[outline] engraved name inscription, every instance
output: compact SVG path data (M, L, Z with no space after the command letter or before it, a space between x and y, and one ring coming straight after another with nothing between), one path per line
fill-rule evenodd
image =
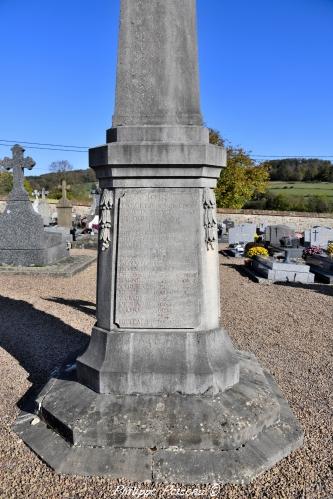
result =
M200 201L195 190L176 190L148 189L127 191L119 203L119 218L116 287L115 323L121 328L168 329L180 328L189 329L197 327L199 323L198 242L198 235L194 227L194 220L199 220Z

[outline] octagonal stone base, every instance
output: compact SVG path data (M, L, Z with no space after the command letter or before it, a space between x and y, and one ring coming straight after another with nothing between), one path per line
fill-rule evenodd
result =
M102 475L139 481L148 480L167 483L244 483L248 482L272 466L302 444L303 435L298 423L271 376L261 369L255 357L245 352L238 352L240 363L240 382L228 390L217 395L200 396L178 395L126 395L98 394L77 382L75 366L68 366L55 378L51 379L40 394L35 404L35 414L22 413L16 421L14 429L30 448L35 452L52 468L61 473L85 475Z

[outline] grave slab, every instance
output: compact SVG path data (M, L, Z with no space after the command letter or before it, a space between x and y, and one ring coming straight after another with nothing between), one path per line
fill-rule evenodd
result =
M89 252L89 254L83 255L74 255L68 256L68 250L67 252L67 256L55 264L42 266L28 266L30 267L20 266L0 265L0 275L20 275L41 276L45 275L55 277L70 277L84 270L97 260L97 255L93 252Z
M273 282L297 282L307 284L314 283L314 274L310 271L310 267L305 264L278 262L273 258L256 256L252 262L252 270L257 274Z
M315 275L317 279L325 283L329 284L333 284L333 256L317 255L310 255L312 256L307 256L306 261L307 265L309 265L311 270Z

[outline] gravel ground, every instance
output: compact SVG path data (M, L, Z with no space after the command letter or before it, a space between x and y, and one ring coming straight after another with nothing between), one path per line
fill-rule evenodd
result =
M139 492L147 491L146 497L161 498L195 497L252 498L333 498L332 455L332 349L333 289L322 285L309 288L280 285L264 286L254 283L241 273L241 262L221 257L221 290L222 321L238 348L254 352L263 366L271 371L289 401L305 432L304 447L246 487L227 486L219 488L199 487L194 492L185 494L160 486L153 492L154 486L147 484L135 484L95 477L90 478L61 476L57 475L38 459L10 429L18 413L17 403L30 387L43 384L51 370L65 359L69 352L85 348L94 321L96 265L69 279L19 276L0 276L0 423L0 497L5 499L14 498L81 498L140 497L129 489L120 492L119 486L139 487Z

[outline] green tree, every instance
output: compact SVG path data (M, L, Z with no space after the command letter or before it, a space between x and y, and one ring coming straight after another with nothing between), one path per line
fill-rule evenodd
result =
M257 166L246 151L240 147L234 147L223 139L218 131L210 129L210 143L227 148L227 167L222 170L217 184L216 193L217 206L225 208L241 208L256 195L266 192L269 179L268 167L265 165Z
M8 172L0 172L0 195L5 196L12 190L13 183L12 179L12 175Z
M4 196L8 195L11 191L13 187L13 177L11 173L7 172L0 172L0 195ZM32 187L28 179L26 177L24 180L24 186L30 196L32 193Z

